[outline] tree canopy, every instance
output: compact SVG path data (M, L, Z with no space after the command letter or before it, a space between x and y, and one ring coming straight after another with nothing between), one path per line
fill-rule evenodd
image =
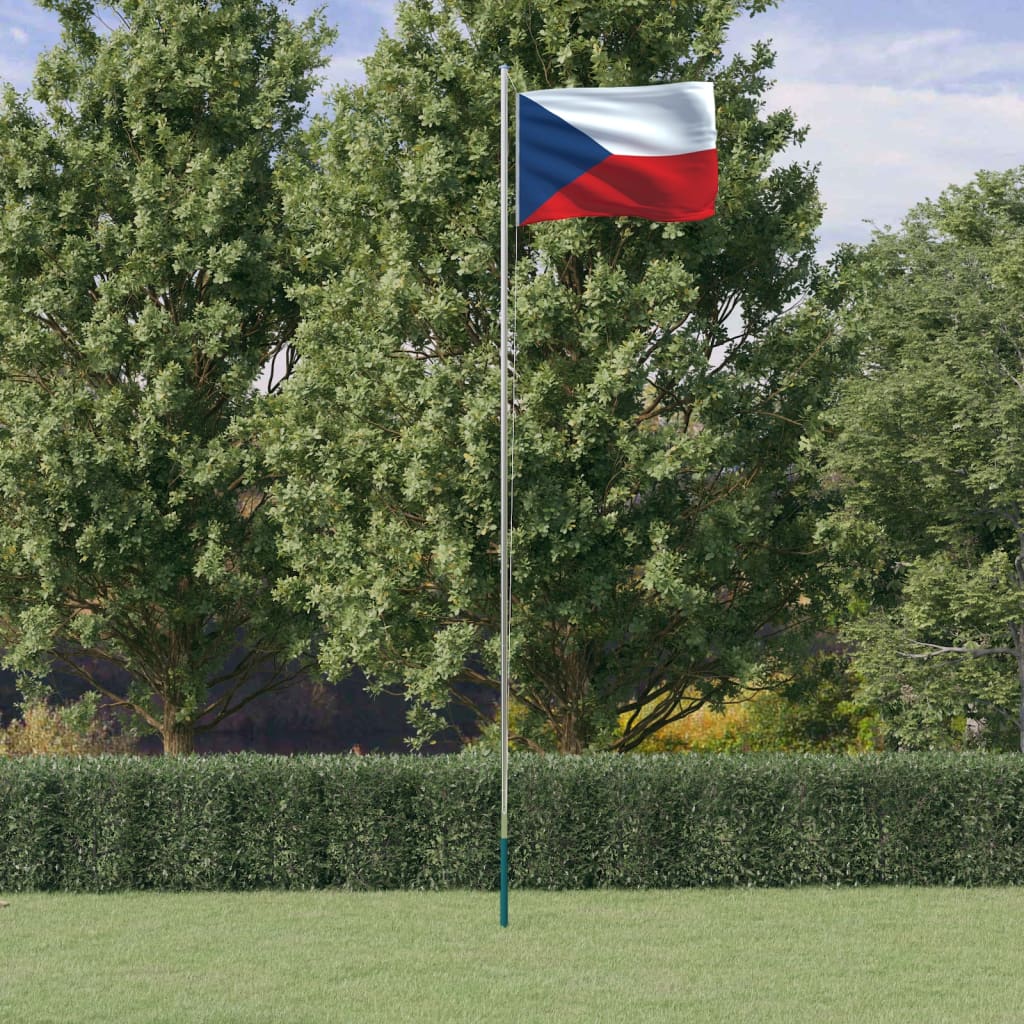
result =
M810 288L819 205L814 168L778 158L804 137L791 112L763 112L773 55L765 44L726 60L721 52L730 21L766 8L761 0L665 3L661 0L409 0L398 6L396 27L366 62L366 83L335 92L332 117L317 124L312 144L320 175L291 191L288 217L303 227L298 257L317 283L300 288L299 369L275 402L272 456L283 477L272 493L293 577L278 585L282 596L324 618L321 664L334 676L359 663L379 686L403 686L424 739L460 679L494 684L497 673L498 543L498 66L508 62L515 88L626 85L712 79L716 87L721 185L716 217L696 224L661 224L625 219L565 221L515 232L513 623L511 659L514 695L540 733L565 752L597 745L629 750L658 728L778 672L811 613L813 519L798 447L838 365L828 339L781 315Z
M974 181L914 208L899 230L880 231L847 268L847 300L837 314L837 328L858 351L859 371L844 383L831 416L832 435L822 448L827 481L841 502L822 529L832 548L845 621L843 637L855 645L854 666L863 678L862 697L881 711L897 743L910 747L958 743L965 727L984 732L992 744L1024 741L1024 403L1024 168L1000 173L980 173Z
M125 0L102 11L114 24L102 28L93 0L47 0L64 27L60 44L40 58L31 97L5 87L0 108L0 643L5 663L25 674L44 672L54 658L68 662L104 693L108 687L75 656L80 654L122 667L133 680L128 696L112 692L162 735L166 752L188 752L195 732L227 716L259 691L288 684L308 639L308 624L273 603L270 591L284 571L276 557L275 526L266 513L267 474L253 441L261 399L253 385L267 361L289 344L299 317L287 289L295 272L275 164L294 146L329 35L318 16L299 25L270 0L235 0L231 3Z

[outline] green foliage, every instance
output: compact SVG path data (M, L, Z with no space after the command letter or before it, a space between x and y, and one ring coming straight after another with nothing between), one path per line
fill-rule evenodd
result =
M65 659L102 692L107 676L88 667L102 661L132 676L131 707L176 752L190 749L194 729L212 725L241 704L241 685L255 666L270 688L286 684L309 626L275 606L269 591L282 570L275 556L275 529L264 510L267 473L254 447L264 398L253 387L264 363L288 344L298 315L285 290L295 274L274 164L293 146L328 36L318 17L299 25L266 0L213 4L155 0L124 0L113 28L100 34L93 0L49 0L64 26L61 43L40 58L31 97L6 88L0 101L0 585L0 643L5 663L23 674L43 674L54 659ZM243 633L251 654L240 662L237 650Z
M844 756L821 755L553 756L522 754L511 759L511 877L518 888L657 888L727 885L884 884L1006 885L1024 883L1024 761L1015 756L927 754ZM52 758L0 759L0 891L49 890L323 888L496 888L499 766L496 756L473 753L432 758L380 757Z
M862 705L857 698L859 679L850 671L847 657L824 652L811 659L779 690L761 691L750 704L749 718L744 728L739 731L739 750L762 751L864 753L883 749L885 741L881 722L873 710Z
M305 316L295 340L303 361L279 400L273 454L284 478L273 492L294 577L279 586L296 607L316 609L327 625L320 662L335 677L359 663L379 686L405 687L422 741L460 678L493 685L497 673L498 543L498 66L507 60L515 87L619 85L714 78L717 91L721 188L716 217L697 224L657 224L626 219L578 220L537 226L516 232L515 412L512 671L516 698L563 752L606 746L627 750L678 713L681 701L723 700L746 678L782 665L812 615L797 603L814 586L808 482L800 468L799 442L836 369L836 354L807 315L780 322L778 314L809 287L819 205L813 168L777 160L802 134L791 112L763 113L772 55L765 45L725 62L720 51L729 22L766 4L602 0L584 5L566 0L419 0L399 4L396 27L367 62L367 84L337 91L334 119L316 127L317 181L297 177L288 214L305 228L298 257L323 282L297 292ZM631 712L626 734L616 731L623 711Z
M1014 745L1024 671L1024 475L1020 456L1024 434L1021 338L1024 334L1024 168L986 174L912 210L899 231L880 233L846 265L846 302L836 312L837 327L858 350L859 371L843 384L823 448L825 478L840 500L838 510L822 524L821 536L832 550L845 639L854 646L854 668L865 680L859 698L879 711L896 742L907 748L963 744L965 722L982 742L997 747Z

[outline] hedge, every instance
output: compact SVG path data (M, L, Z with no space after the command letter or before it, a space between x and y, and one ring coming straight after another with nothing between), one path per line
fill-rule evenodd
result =
M515 754L510 761L511 884L521 888L768 886L863 884L996 885L1024 883L1024 758L1017 755L681 755L565 757ZM102 891L131 889L230 890L265 888L493 888L497 886L499 769L496 757L474 753L433 758L357 756L47 757L0 760L0 891L34 890Z

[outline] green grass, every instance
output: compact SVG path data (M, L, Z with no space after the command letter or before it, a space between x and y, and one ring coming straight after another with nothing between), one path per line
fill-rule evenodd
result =
M4 1024L227 1024L319 1024L323 1022L554 1022L565 1024L676 1022L785 1024L847 1022L859 1024L978 1024L1024 1021L1024 973L1020 969L1020 923L1024 915L1024 889L870 889L511 892L511 928L497 927L498 895L471 893L387 893L123 894L115 895L13 894L0 914L0 1021Z

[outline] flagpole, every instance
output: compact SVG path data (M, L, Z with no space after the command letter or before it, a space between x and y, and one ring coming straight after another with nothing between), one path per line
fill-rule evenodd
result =
M501 714L500 889L500 926L508 927L508 781L509 725L509 608L511 586L509 568L508 448L508 412L507 389L508 353L508 169L509 147L508 98L508 65L501 65L500 205L501 209L500 240L500 507L500 664Z

